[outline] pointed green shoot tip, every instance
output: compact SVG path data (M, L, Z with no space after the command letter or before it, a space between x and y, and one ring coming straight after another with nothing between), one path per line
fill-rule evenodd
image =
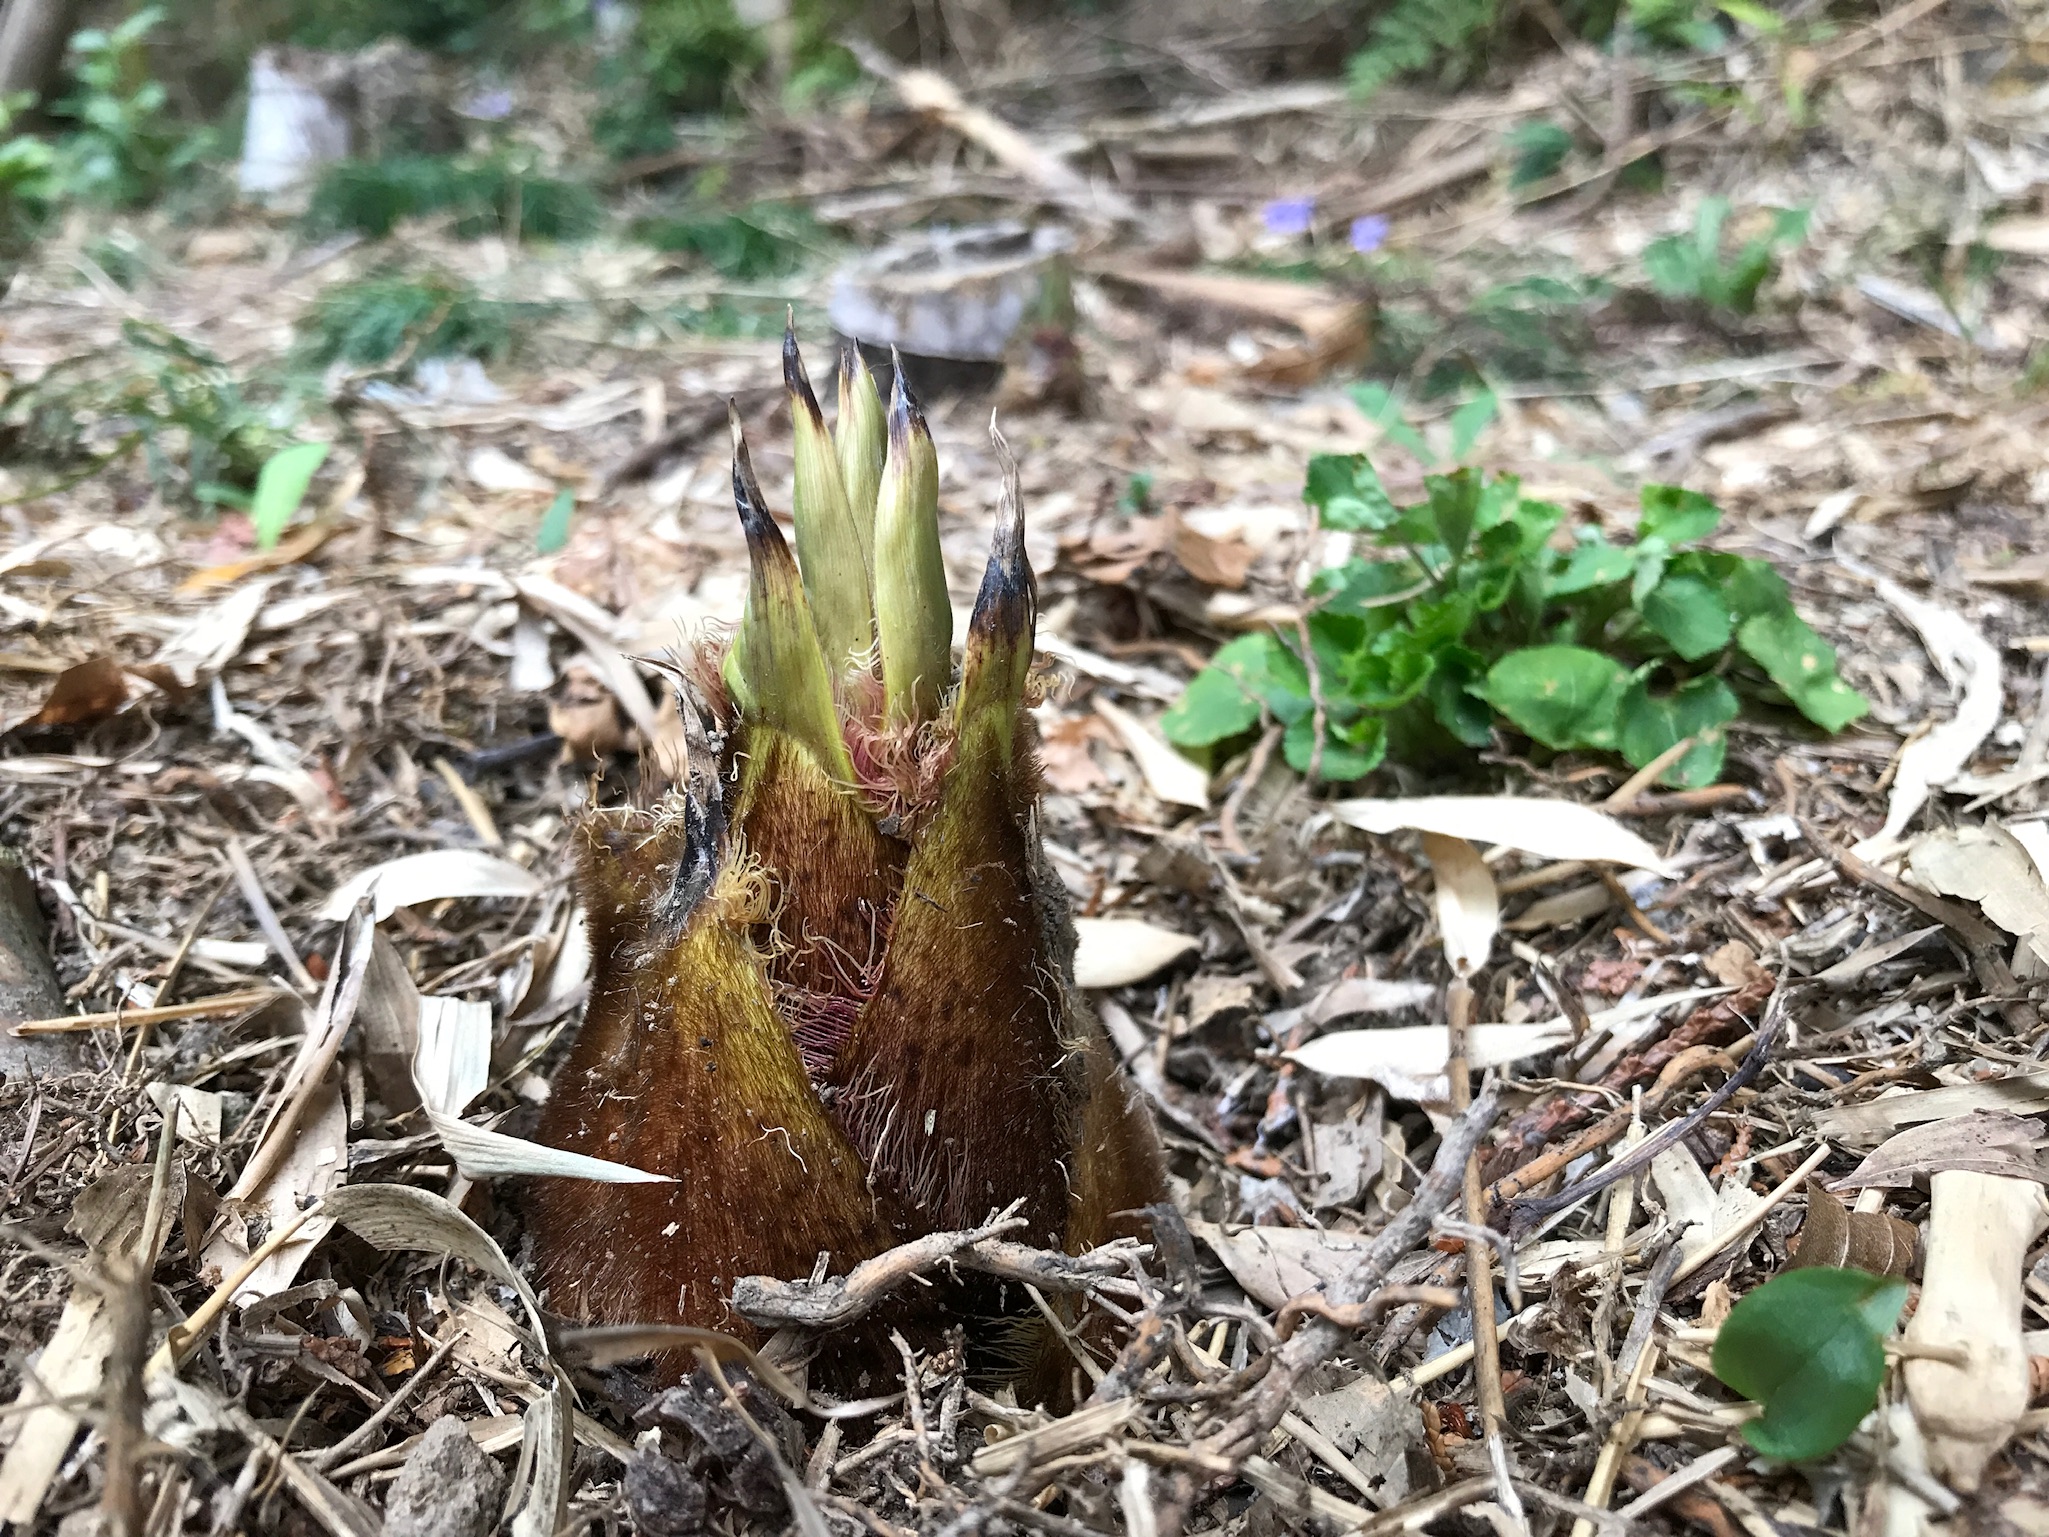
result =
M1007 754L1032 661L1037 610L1036 586L1024 542L1024 517L1016 459L991 418L991 437L1003 477L1002 497L990 554L965 643L958 711L960 733L964 739L982 723L994 732Z
M876 498L885 455L886 431L883 404L873 376L861 354L858 341L849 337L841 343L838 373L838 414L835 426L835 448L848 501L872 568Z
M851 783L853 770L838 724L831 684L797 563L767 507L754 472L736 408L729 408L734 448L732 478L736 504L749 552L750 582L745 614L728 659L727 676L745 718L779 728L806 745L829 776Z
M791 323L783 343L783 368L791 405L795 483L792 514L796 532L797 556L824 651L835 672L847 666L849 658L866 654L875 642L875 628L868 556L847 497L834 447L802 360Z
M890 720L923 722L934 717L951 678L952 616L938 526L938 471L936 450L922 413L910 392L898 360L888 418L888 446L878 491L876 525L876 600L887 708Z

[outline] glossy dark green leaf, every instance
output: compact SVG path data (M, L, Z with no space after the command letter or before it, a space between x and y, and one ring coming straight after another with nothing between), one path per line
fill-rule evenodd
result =
M1907 1295L1906 1282L1859 1271L1816 1267L1786 1271L1742 1298L1720 1329L1710 1358L1714 1372L1726 1385L1763 1406L1763 1416L1744 1425L1745 1436L1760 1453L1785 1462L1810 1461L1827 1455L1842 1444L1874 1406L1885 1371L1883 1340L1895 1323Z
M1548 596L1554 599L1564 598L1627 579L1636 568L1637 558L1635 551L1614 546L1600 536L1595 535L1581 541L1548 584Z
M1385 720L1376 715L1361 716L1342 729L1327 728L1321 758L1316 760L1313 716L1304 716L1290 725L1283 738L1283 756L1289 765L1305 775L1314 762L1322 781L1345 782L1363 777L1379 766L1386 754Z

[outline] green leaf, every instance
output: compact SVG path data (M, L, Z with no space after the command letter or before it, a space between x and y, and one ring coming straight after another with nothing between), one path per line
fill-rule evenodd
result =
M1613 748L1617 742L1619 700L1628 679L1619 663L1598 652L1570 645L1551 645L1512 651L1491 667L1479 692L1524 733L1549 747L1562 750L1577 747Z
M1425 692L1437 721L1456 739L1473 749L1488 747L1493 741L1493 711L1487 702L1472 691L1485 675L1485 661L1477 652L1462 646L1450 646L1439 652Z
M1700 297L1702 283L1702 263L1694 242L1682 236L1667 236L1653 242L1642 252L1645 270L1655 291L1668 298L1691 299Z
M1641 514L1638 531L1639 544L1658 541L1669 547L1704 538L1719 525L1721 511L1711 499L1699 493L1664 485L1650 485L1643 488L1640 499Z
M1744 621L1737 631L1737 641L1743 652L1759 663L1802 713L1826 730L1836 732L1868 712L1868 700L1838 677L1834 649L1790 608L1776 613L1762 613Z
M574 492L569 488L564 487L559 490L544 514L537 533L536 546L538 553L545 555L555 553L566 546L575 504Z
M1345 782L1366 776L1384 760L1386 752L1385 722L1378 715L1366 715L1344 728L1327 728L1322 755L1316 766L1322 781ZM1283 756L1289 765L1305 775L1312 764L1314 738L1314 715L1305 715L1290 726L1283 738Z
M1681 788L1696 788L1714 783L1720 774L1726 751L1726 737L1722 728L1739 714L1740 704L1734 692L1718 677L1699 678L1662 697L1650 694L1645 679L1637 679L1624 693L1619 704L1620 746L1624 756L1635 767L1642 768L1678 742L1694 736L1700 740L1663 773L1660 783Z
M1451 475L1425 477L1431 524L1436 543L1441 544L1454 559L1463 554L1470 540L1478 516L1481 487L1479 474L1471 470L1461 470Z
M257 548L264 551L275 546L302 503L313 478L331 450L330 443L310 442L291 445L270 456L259 472L249 514L254 528Z
M1350 393L1365 415L1381 428L1386 438L1404 448L1423 465L1432 465L1436 458L1422 437L1404 418L1400 401L1385 385L1370 380L1353 385Z
M1628 578L1636 567L1637 556L1635 551L1614 546L1596 532L1581 541L1548 585L1547 596L1555 599L1574 595L1597 587L1610 585Z
M1449 420L1450 442L1453 460L1462 462L1468 457L1482 432L1494 420L1499 408L1498 398L1493 390L1487 389L1458 408Z
M1317 510L1319 525L1330 531L1380 531L1394 524L1400 512L1388 496L1376 471L1365 455L1322 454L1310 458L1303 492L1304 500Z
M1311 707L1306 673L1299 659L1271 634L1262 633L1238 637L1217 652L1208 668L1197 674L1182 697L1161 719L1162 731L1174 745L1191 748L1209 746L1249 730L1260 721L1262 704L1284 723L1307 714Z
M1785 1462L1811 1461L1827 1455L1845 1442L1875 1405L1885 1370L1883 1340L1896 1321L1908 1293L1905 1281L1849 1270L1815 1267L1786 1271L1742 1298L1721 1326L1710 1359L1715 1374L1731 1388L1765 1407L1763 1416L1744 1425L1745 1436L1761 1454Z
M1645 598L1640 610L1646 623L1684 659L1692 662L1721 650L1731 639L1733 624L1728 608L1715 588L1701 578L1683 574L1667 574Z
M1212 665L1195 675L1181 698L1161 716L1161 729L1167 740L1179 747L1200 748L1239 735L1257 724L1261 716L1260 705L1227 673Z
M1760 615L1790 613L1792 608L1790 592L1784 578L1768 561L1756 558L1720 557L1735 562L1721 581L1723 595L1732 613L1741 620Z

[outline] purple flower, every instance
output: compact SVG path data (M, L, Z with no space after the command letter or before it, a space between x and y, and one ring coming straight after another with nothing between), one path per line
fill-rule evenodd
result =
M1312 198L1283 198L1268 202L1263 209L1264 227L1269 234L1285 237L1300 237L1310 233L1313 221L1315 204Z
M1354 219L1350 226L1349 239L1353 249L1361 254L1373 252L1381 247L1390 232L1390 222L1386 216L1378 214L1368 214Z
M481 90L475 94L459 108L463 115L475 120L488 121L501 121L511 116L514 108L514 101L510 91L501 88Z

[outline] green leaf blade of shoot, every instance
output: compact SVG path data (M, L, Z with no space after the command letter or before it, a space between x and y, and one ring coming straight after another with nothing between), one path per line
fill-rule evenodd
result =
M832 685L798 567L761 494L735 411L731 417L734 496L749 552L749 589L744 615L726 664L729 681L737 679L736 695L745 716L784 731L811 753L827 776L845 785L854 782L854 769L840 729Z
M557 553L567 545L575 506L574 492L568 486L558 491L543 515L536 536L537 553L544 555Z
M877 497L886 453L887 434L886 413L875 380L861 353L858 342L848 338L839 349L838 412L834 427L834 444L848 503L863 540L864 549L872 558Z
M1448 476L1426 476L1431 530L1434 542L1442 546L1455 561L1465 553L1478 519L1481 488L1480 477L1472 470L1460 470Z
M964 760L988 753L1007 766L1014 749L1016 724L1032 659L1038 610L1036 585L1024 541L1024 516L1017 464L1006 441L992 427L991 434L1002 477L1000 502L990 553L964 642L960 684L954 701L956 732Z
M1738 647L1761 667L1803 714L1826 731L1837 732L1869 711L1869 701L1837 676L1835 649L1789 608L1780 612L1760 614L1744 621L1737 631Z
M1619 702L1628 678L1615 659L1587 648L1567 645L1549 645L1512 651L1490 667L1480 693L1524 734L1558 751L1581 747L1612 749L1617 743Z
M910 393L899 364L893 384L888 421L888 443L877 495L874 527L876 616L888 719L898 722L922 722L934 718L951 678L952 614L938 525L938 471L936 450L921 409Z
M1805 1462L1824 1457L1844 1443L1876 1403L1885 1368L1883 1344L1908 1296L1906 1282L1860 1271L1813 1267L1783 1273L1741 1299L1718 1333L1710 1361L1717 1378L1763 1407L1763 1416L1745 1425L1745 1437L1760 1453L1784 1462Z
M1639 544L1656 541L1669 548L1705 538L1719 526L1722 511L1713 500L1699 493L1668 485L1647 485L1640 494L1640 515L1637 533Z
M791 412L795 478L792 513L796 536L797 560L825 656L834 676L848 668L852 659L868 656L876 641L871 571L840 474L837 455L796 344L793 317L783 337L783 365Z
M270 456L261 467L249 511L258 550L274 548L303 502L313 478L330 453L332 445L321 441L293 444Z
M1378 474L1365 455L1320 454L1310 458L1303 493L1305 502L1316 510L1320 528L1339 532L1382 531L1396 523L1401 513L1386 492Z
M1663 297L1682 300L1700 298L1702 286L1702 266L1698 252L1690 240L1679 236L1667 236L1652 242L1645 248L1642 258L1646 274L1654 290Z
M1733 635L1733 620L1717 588L1697 576L1668 572L1645 597L1640 609L1646 624L1687 661L1699 660L1724 649Z
M1620 750L1633 767L1642 768L1680 742L1693 737L1694 745L1660 775L1660 784L1685 789L1704 787L1718 780L1726 755L1726 727L1740 712L1740 700L1721 678L1709 677L1691 681L1667 695L1652 695L1646 679L1639 678L1626 689L1619 704Z

